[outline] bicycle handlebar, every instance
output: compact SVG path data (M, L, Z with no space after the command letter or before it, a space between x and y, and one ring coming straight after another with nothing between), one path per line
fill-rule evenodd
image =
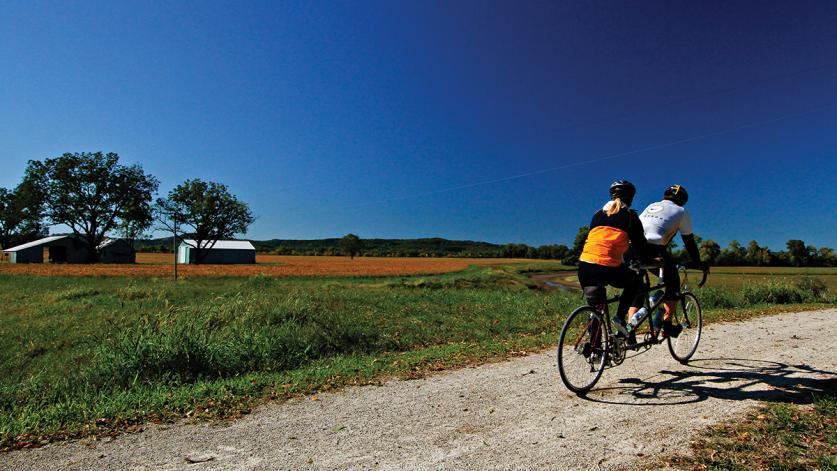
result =
M657 264L647 265L641 264L639 261L633 260L626 266L631 270L639 274L643 270L647 270L652 269L661 268L662 265ZM687 263L685 264L677 264L677 270L685 270L689 268L701 269L702 273L702 278L698 285L699 288L703 286L707 279L709 272L709 268L697 268L692 264Z
M701 269L702 273L702 277L701 281L697 285L699 288L703 286L707 279L709 272L709 268L707 267L702 269ZM677 264L678 270L685 270L691 268L700 269L700 268L696 268L691 264Z

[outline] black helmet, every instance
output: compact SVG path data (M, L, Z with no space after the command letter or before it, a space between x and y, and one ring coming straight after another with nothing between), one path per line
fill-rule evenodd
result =
M611 198L620 198L626 205L630 206L636 193L636 188L632 183L626 180L619 180L612 183L610 187L610 192Z
M680 206L684 206L688 200L688 194L686 190L680 185L672 185L665 190L664 195L664 199L669 200L676 204Z

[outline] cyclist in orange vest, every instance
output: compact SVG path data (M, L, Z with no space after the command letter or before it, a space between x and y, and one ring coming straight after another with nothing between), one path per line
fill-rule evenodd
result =
M628 336L625 320L627 315L632 315L644 304L643 296L636 294L642 284L640 276L623 264L623 256L630 246L635 256L642 257L646 254L648 245L639 216L630 206L636 193L635 185L625 180L620 180L613 183L610 188L611 200L594 214L582 253L579 258L578 277L588 304L595 307L606 303L606 284L623 289L617 310L613 320L620 334Z

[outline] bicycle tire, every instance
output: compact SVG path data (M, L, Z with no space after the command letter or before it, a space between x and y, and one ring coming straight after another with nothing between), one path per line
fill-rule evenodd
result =
M607 324L596 310L588 306L582 306L573 311L568 317L563 326L559 338L557 350L557 364L561 380L567 388L577 394L583 394L589 391L597 382L601 376L607 363L609 338Z
M667 340L669 350L673 358L682 364L686 364L696 351L701 338L702 328L702 313L700 305L696 296L691 293L687 292L682 294L680 305L680 312L675 314L675 320L679 322L683 329L676 339L669 337Z

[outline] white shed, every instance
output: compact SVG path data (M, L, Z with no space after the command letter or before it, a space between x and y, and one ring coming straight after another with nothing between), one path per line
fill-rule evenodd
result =
M196 240L184 239L178 249L178 263L185 264L189 264L198 263L199 252L203 252L199 263L208 264L249 264L256 263L256 250L252 243L248 241L221 240L215 241L203 241L199 250Z

